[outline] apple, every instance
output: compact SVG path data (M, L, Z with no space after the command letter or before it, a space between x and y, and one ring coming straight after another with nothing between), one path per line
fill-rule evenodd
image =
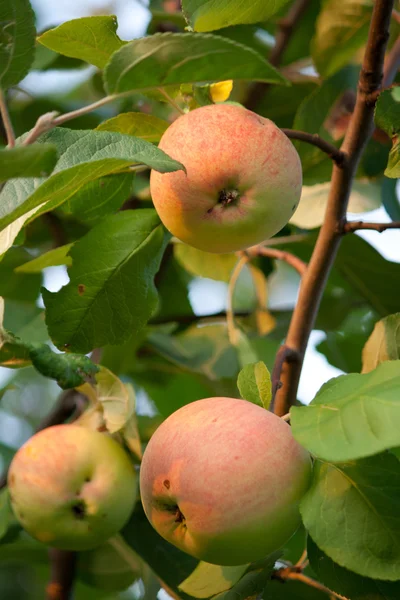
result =
M295 440L287 423L267 410L244 400L221 397L200 400L185 406L174 413L159 426L146 448L141 466L140 485L143 507L150 522L161 536L185 552L207 562L222 565L237 565L256 561L283 546L295 532L300 524L299 502L310 485L311 473L311 456Z
M153 202L162 222L172 234L187 244L208 252L223 253L241 250L260 243L277 233L289 221L299 202L302 185L302 173L300 160L297 152L288 138L273 122L237 105L216 104L196 109L178 118L162 136L159 147L170 156L183 164L187 170L162 174L153 170L150 179L150 188Z
M86 550L98 546L120 530L127 521L133 509L137 494L136 473L128 456L121 446L108 435L76 425L67 424L50 427L36 434L19 449L11 463L8 476L8 482L12 507L17 518L26 531L43 543L66 550Z

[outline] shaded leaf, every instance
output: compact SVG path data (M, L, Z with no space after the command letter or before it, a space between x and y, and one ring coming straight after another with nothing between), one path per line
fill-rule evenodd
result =
M34 259L16 267L15 272L18 273L39 273L44 269L48 267L63 265L72 266L72 260L68 253L74 244L70 243L50 250Z
M82 581L95 588L111 592L122 591L129 587L141 575L141 561L129 547L127 547L124 554L116 549L113 545L114 539L92 550L78 553L77 571L76 576ZM129 553L129 557L124 555Z
M338 565L321 550L309 535L307 546L308 556L311 565L319 580L332 590L353 600L397 600L400 594L400 582L391 582L375 580L368 577L362 577L351 571Z
M169 127L170 123L153 115L137 112L122 113L103 122L95 129L99 131L113 131L138 137L152 143L158 143L166 129Z
M68 215L72 215L81 222L92 226L101 220L107 215L118 211L126 200L132 195L132 188L135 175L131 173L112 174L87 183L65 202L60 206L59 210Z
M183 243L178 243L174 245L174 255L178 261L187 271L193 275L199 276L221 281L229 282L232 271L237 262L237 258L235 254L218 254L205 252Z
M222 37L210 34L172 33L165 33L135 40L125 45L112 56L104 71L105 86L109 94L121 93L129 91L161 87L176 84L233 79L257 80L278 83L285 83L285 79L259 54L252 49Z
M34 56L35 34L35 17L31 6L29 0L0 0L0 21L1 25L0 34L0 88L6 89L15 85L25 77L33 61Z
M57 162L57 151L55 146L49 143L45 144L40 144L36 143L28 146L18 146L6 149L0 149L0 182L17 177L41 177L49 175Z
M391 219L395 221L400 219L400 204L399 199L397 195L396 188L397 180L392 178L388 178L384 177L382 182L382 186L381 190L382 194L382 202L385 209Z
M93 16L74 19L63 23L57 27L49 30L38 37L38 41L48 48L66 56L80 59L96 66L102 69L106 64L113 53L121 47L125 43L117 36L116 31L118 26L116 17L113 15L108 16Z
M265 364L261 361L253 364L249 364L242 368L239 374L237 383L241 397L246 400L254 403L268 410L271 400L272 394L270 374Z
M157 295L154 283L154 276L157 271L167 241L167 237L154 210L148 209L135 211L125 211L112 216L101 222L75 244L70 252L73 263L69 270L70 282L55 294L43 289L43 297L46 307L46 322L53 341L59 347L85 353L104 344L120 344L142 328L155 310L157 303Z
M309 186L303 186L300 202L295 212L289 221L298 227L306 229L312 229L321 226L324 219L330 188L330 182ZM353 185L349 201L348 212L355 213L362 213L372 211L378 208L381 204L381 188L379 184L366 179L364 180L356 180Z
M391 361L380 364L374 371L362 375L354 374L340 376L324 384L310 405L306 407L291 407L291 424L294 437L313 454L321 459L335 462L350 460L372 455L387 449L400 445L400 432L397 424L400 417L400 361Z
M332 143L339 145L335 141L328 125L328 119L331 109L347 89L355 89L358 78L358 68L350 65L326 80L311 93L299 106L294 121L293 128L315 134L319 134L323 138ZM304 181L307 185L331 180L332 162L330 158L315 146L300 142L293 142L298 151L302 162Z
M214 2L210 2L207 0L183 0L182 5L182 9L185 17L193 30L201 32L214 30L239 24L247 24L260 22L268 19L280 10L283 6L287 4L288 0L276 0L273 2L265 2L265 0L253 0L249 3L244 3L240 0L218 0Z
M375 110L375 122L378 127L386 132L392 140L393 145L389 155L388 165L385 171L385 175L390 178L398 178L400 175L400 147L398 135L400 131L400 91L398 87L394 87L384 91L379 95Z
M243 565L231 567L222 566L211 564L201 561L190 575L178 586L180 590L193 597L205 599L230 589L238 582L247 569L248 565Z
M325 77L330 76L347 64L354 54L367 40L373 5L373 0L341 0L340 5L334 0L327 0L323 5L317 20L316 33L311 43L311 55L319 73Z
M367 373L373 370L380 364L386 361L390 361L400 359L400 313L396 313L385 318L377 322L371 335L364 347L362 353L363 367L362 372Z
M335 464L316 462L314 466L314 475L312 485L301 501L300 509L305 527L317 545L336 563L365 577L392 581L400 579L400 461L389 452L357 461Z

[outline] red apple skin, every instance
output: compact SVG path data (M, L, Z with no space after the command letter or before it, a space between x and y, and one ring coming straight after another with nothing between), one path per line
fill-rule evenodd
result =
M295 440L287 423L267 410L244 400L217 397L197 401L181 408L160 425L152 437L145 451L141 467L140 484L143 507L150 522L160 535L182 550L206 562L224 565L237 565L256 561L283 546L294 533L300 524L299 502L311 483L311 460L309 454Z
M33 537L48 545L68 550L87 550L97 547L119 531L126 523L133 509L137 494L136 473L128 456L121 446L107 434L94 431L72 424L49 427L34 435L18 450L11 463L8 476L11 503L15 514L21 524Z
M302 183L302 173L300 159L292 143L273 122L239 106L218 104L199 108L180 117L169 127L162 137L158 147L185 166L187 172L162 173L151 171L150 188L154 205L163 223L170 232L184 242L201 250L218 253L238 251L260 243L274 235L287 224L295 210L300 199ZM226 198L225 192L233 192L234 196Z

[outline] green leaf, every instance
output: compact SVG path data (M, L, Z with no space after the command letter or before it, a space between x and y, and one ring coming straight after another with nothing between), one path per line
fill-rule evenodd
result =
M53 169L57 161L57 152L56 147L52 144L36 144L38 143L27 146L18 146L7 149L0 149L0 182L17 177L43 177L49 175Z
M302 102L297 111L293 126L296 129L319 135L326 140L334 144L338 145L327 129L327 118L333 106L346 90L355 89L358 78L358 68L350 65L325 81L318 87ZM326 154L314 146L301 142L293 142L298 151L302 162L304 181L308 185L331 180L332 162Z
M174 244L174 255L178 261L187 271L193 275L221 281L229 282L232 271L238 260L235 254L216 254L208 253L182 243Z
M135 175L132 173L121 173L103 177L87 183L65 202L62 205L59 210L68 215L72 215L82 223L92 226L109 214L117 212L123 204L132 194L133 183Z
M181 600L189 600L191 597L184 592L178 590L179 584L185 580L196 567L200 561L181 551L167 542L153 529L144 513L143 509L140 502L138 502L128 523L121 532L121 534L127 543L149 566L159 579L160 578Z
M41 141L55 143L60 157L51 176L47 180L25 179L17 179L6 183L0 194L0 227L4 227L29 211L43 204L35 216L54 208L69 198L87 183L109 174L139 163L164 172L182 169L182 165L171 159L154 145L142 140L114 132L102 132L71 130L64 128L57 128L41 136Z
M333 561L362 576L392 581L400 579L400 461L389 452L357 461L335 464L316 462L314 466L314 475L312 485L301 501L300 509L305 527L315 542Z
M394 221L400 220L400 204L399 199L397 195L396 188L397 181L396 179L384 177L382 183L381 194L382 192L382 202L384 207L390 218Z
M7 300L14 300L21 301L25 303L35 303L40 292L40 288L42 279L40 275L31 273L27 274L23 273L16 273L15 269L20 265L27 262L31 257L31 254L21 247L13 247L6 253L0 262L0 295Z
M121 93L136 90L154 88L177 84L233 79L256 80L274 83L285 83L286 81L262 56L252 49L222 37L210 34L174 33L165 33L135 40L125 45L112 56L104 71L105 86L109 94Z
M73 243L60 246L45 253L32 260L25 263L15 268L15 273L39 273L44 269L48 267L62 265L72 266L72 260L68 253L72 247Z
M368 577L362 577L337 564L322 551L309 536L307 546L308 556L312 568L320 581L330 589L353 600L397 600L400 596L400 582L391 582L375 580Z
M69 271L70 283L55 294L43 289L43 297L46 308L46 320L52 340L58 347L85 353L103 344L120 344L141 329L152 315L157 304L157 296L154 281L167 240L157 215L152 208L134 211L125 211L112 216L95 227L75 244L70 252L73 263Z
M266 409L268 409L271 401L272 394L270 373L264 362L260 361L252 364L248 364L239 372L237 383L240 394L242 398Z
M86 356L79 354L61 354L53 352L47 344L42 344L30 349L29 355L33 365L40 373L46 377L56 380L59 386L63 389L67 389L74 388L93 378L94 374L98 372L99 368Z
M270 580L274 565L281 555L279 551L266 558L260 566L261 568L254 566L250 567L250 570L230 589L214 597L217 600L247 600L248 598L257 597L263 590Z
M0 491L0 539L4 537L7 532L9 525L9 523L12 517L12 511L9 499L9 493L7 488L5 488Z
M254 0L244 3L240 0L217 0L213 3L208 0L182 0L182 9L186 19L193 30L200 32L211 31L234 25L255 23L265 21L280 10L283 6L287 4L288 0L275 0L271 3L264 0Z
M373 0L343 0L338 4L336 0L327 0L323 5L317 20L316 33L311 43L311 54L315 65L319 73L325 77L331 76L348 63L355 53L367 40L373 5Z
M362 372L367 373L373 370L380 364L386 361L396 360L400 359L400 313L396 313L385 318L377 322L372 333L364 347L362 354L363 364Z
M4 367L13 368L18 368L28 366L30 363L29 348L25 345L17 338L5 330L0 325L0 365ZM0 297L0 308L3 303L3 299Z
M180 590L193 597L205 599L230 589L238 582L247 569L248 565L243 565L231 567L222 566L211 564L201 561L190 575L178 586Z
M384 91L379 95L375 110L375 125L386 132L392 139L393 145L389 155L388 165L385 171L386 176L392 178L396 178L400 177L400 146L398 136L400 129L400 91L398 87L394 87Z
M28 72L34 57L35 35L35 17L31 6L29 0L0 0L0 88L6 89L15 85L24 78Z
M209 325L201 327L193 326L174 336L159 332L152 332L148 337L149 344L167 360L179 366L204 375L213 380L236 376L239 370L238 362L235 349L231 346L225 325Z
M78 552L77 571L76 576L85 583L95 588L112 592L122 591L129 587L140 575L142 569L140 560L131 548L127 547L123 551L118 551L114 544L115 537L92 551Z
M324 384L310 405L306 407L291 407L291 423L293 435L298 442L319 458L330 461L346 461L372 455L400 445L400 431L398 425L400 417L400 361L391 361L380 364L375 370L365 374L353 374L337 377Z
M129 112L127 113L122 113L101 123L96 129L99 131L112 131L131 135L145 140L152 143L158 143L166 130L170 124L166 121L155 116L139 112Z
M115 15L108 16L94 16L75 19L68 21L53 29L47 31L38 37L38 41L48 48L66 56L80 59L96 66L101 69L105 66L112 54L125 44L116 34L118 24Z
M289 222L299 227L305 229L312 229L321 226L324 220L325 212L328 201L330 186L330 182L309 186L303 186L300 202L295 212ZM362 213L372 211L380 207L381 203L381 188L379 184L364 178L363 180L356 180L353 185L349 200L348 211L352 213Z
M336 330L326 332L326 339L319 343L316 348L320 352L325 355L330 364L338 368L346 373L360 372L362 367L361 358L362 349L365 343L365 340L372 330L376 319L375 315L368 306L361 308L352 310L348 316L340 326Z
M379 94L375 109L375 116L374 114L375 125L387 133L391 138L400 131L400 90L397 86L383 91Z
M367 301L381 316L385 316L397 312L399 308L398 297L400 290L400 264L387 260L367 242L357 235L346 236L342 243L335 263L335 267L346 281L350 284L354 291Z

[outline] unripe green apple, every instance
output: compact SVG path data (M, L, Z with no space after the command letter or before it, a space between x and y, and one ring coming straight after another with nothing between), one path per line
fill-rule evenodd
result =
M296 150L288 138L273 122L239 106L224 104L217 104L199 108L179 117L162 136L159 147L170 156L183 164L187 170L161 174L156 171L151 171L150 188L153 202L162 222L172 234L189 245L208 252L223 253L237 251L260 243L274 235L286 225L296 208L300 198L302 183L302 173L300 160Z
M21 525L36 539L52 546L69 550L87 550L97 546L119 531L127 521L133 509L137 493L136 474L128 456L121 446L107 434L68 424L50 427L36 434L21 447L14 457L9 470L8 482L13 510Z
M293 438L290 427L280 418L260 407L244 400L217 397L197 401L181 408L160 425L152 437L145 451L141 467L140 483L143 506L148 519L161 536L185 552L207 562L223 565L238 565L258 560L281 547L294 533L300 524L299 503L310 484L311 470L311 457Z

